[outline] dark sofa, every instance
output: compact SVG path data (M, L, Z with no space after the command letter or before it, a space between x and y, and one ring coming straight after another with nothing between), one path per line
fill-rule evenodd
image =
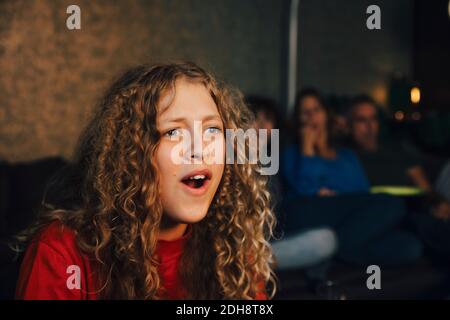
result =
M20 263L20 257L17 259L15 252L10 249L9 244L12 237L27 226L35 217L50 178L59 170L66 165L66 161L58 157L40 159L35 161L12 164L5 162L0 162L0 299L12 299L14 295L15 284L17 279Z

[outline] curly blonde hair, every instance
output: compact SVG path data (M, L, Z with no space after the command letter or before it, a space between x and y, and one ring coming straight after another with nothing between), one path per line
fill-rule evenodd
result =
M174 88L176 79L184 78L204 84L214 100L226 128L234 129L241 128L245 130L251 127L253 116L243 102L241 94L236 90L219 83L208 73L194 64L185 62L139 66L124 73L111 87L103 98L95 115L81 137L73 162L76 172L65 188L66 193L71 184L70 206L44 206L37 223L22 234L22 239L30 239L39 229L57 219L74 231L79 248L98 262L100 279L98 286L100 297L106 299L159 299L163 289L158 273L158 258L154 255L157 243L157 232L164 211L159 197L159 172L153 160L161 137L156 127L157 104L166 91ZM191 227L192 232L186 243L180 263L179 274L190 299L252 299L261 290L270 290L269 297L273 297L275 290L275 278L272 270L273 258L268 240L272 235L275 219L269 204L269 194L266 188L266 177L260 175L258 164L225 164L224 174L205 218Z

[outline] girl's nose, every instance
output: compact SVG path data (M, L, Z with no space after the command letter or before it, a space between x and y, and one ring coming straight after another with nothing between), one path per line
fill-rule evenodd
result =
M195 148L192 148L193 152L191 152L191 159L202 161L202 151L200 150L195 150Z
M203 158L203 137L200 135L196 137L195 134L193 140L192 138L191 151L191 160L192 160L197 163L202 162Z

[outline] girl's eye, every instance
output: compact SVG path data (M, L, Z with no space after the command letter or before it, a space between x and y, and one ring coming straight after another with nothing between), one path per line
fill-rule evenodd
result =
M181 130L179 129L172 129L168 131L164 134L170 138L171 137L173 137L181 135Z
M210 134L216 134L221 132L221 129L217 127L210 127L206 129L206 132Z

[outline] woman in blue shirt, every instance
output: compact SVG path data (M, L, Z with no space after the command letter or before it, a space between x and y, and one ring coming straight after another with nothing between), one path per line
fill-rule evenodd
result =
M288 187L292 194L312 196L313 195L330 195L348 193L367 193L369 190L369 184L358 159L352 151L348 149L336 149L334 158L328 158L317 155L308 156L299 152L297 146L289 146L284 152L282 160L281 171Z
M281 171L289 190L292 194L305 195L332 195L346 193L367 193L369 189L369 183L357 158L351 150L342 148L337 148L334 141L331 114L326 108L319 93L313 90L306 90L299 96L294 115L294 126L295 144L288 147L283 154Z
M294 116L294 143L284 151L280 168L288 196L284 201L285 223L286 234L299 230L317 227L329 227L337 234L338 246L337 256L344 260L361 264L373 263L381 265L391 265L412 261L421 255L422 245L413 235L395 229L406 213L403 202L399 199L385 195L369 195L369 182L356 156L351 150L337 147L334 138L331 114L327 109L319 93L313 89L302 91L297 100Z

